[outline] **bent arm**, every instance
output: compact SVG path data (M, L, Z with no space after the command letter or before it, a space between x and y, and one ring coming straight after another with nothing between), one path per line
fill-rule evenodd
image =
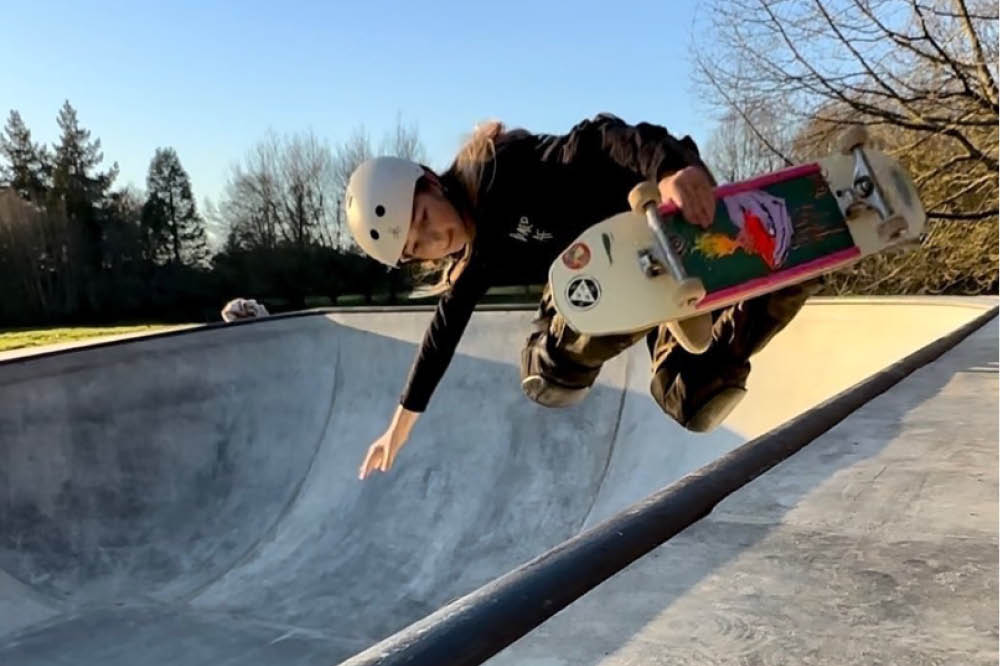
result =
M597 174L600 180L616 180L615 176L626 172L634 181L645 180L656 182L689 166L701 167L715 181L700 155L697 145L688 135L678 139L664 127L655 124L643 122L632 125L611 114L600 114L594 118L580 122L564 135L550 135L545 137L539 146L542 150L542 159L584 169L589 174Z

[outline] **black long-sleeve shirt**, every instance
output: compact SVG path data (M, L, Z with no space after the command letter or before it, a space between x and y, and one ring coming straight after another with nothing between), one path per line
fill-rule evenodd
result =
M515 129L497 139L495 157L486 165L477 204L471 213L476 225L476 235L469 263L441 299L412 366L399 403L412 412L423 412L446 369L476 306L490 287L496 284L545 283L551 263L586 227L628 209L627 194L641 180L656 181L691 164L705 167L691 138L676 139L663 127L646 123L631 125L612 115L602 114L578 124L565 135L541 135ZM453 182L451 170L442 179Z

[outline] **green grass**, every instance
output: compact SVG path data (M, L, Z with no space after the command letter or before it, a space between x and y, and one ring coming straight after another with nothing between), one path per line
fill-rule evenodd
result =
M0 351L7 351L55 344L81 341L108 336L137 333L152 333L180 327L176 325L148 324L146 325L118 326L107 327L21 328L0 330Z

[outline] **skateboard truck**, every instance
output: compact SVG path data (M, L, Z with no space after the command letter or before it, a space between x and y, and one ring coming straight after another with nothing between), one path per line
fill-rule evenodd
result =
M678 304L683 307L694 307L706 294L700 280L688 276L679 256L671 244L665 230L665 225L657 210L660 203L660 192L653 182L642 182L632 189L629 195L629 202L633 212L644 215L654 238L653 247L641 249L638 253L639 266L647 277L655 277L667 271L677 284Z
M864 211L870 209L876 212L880 221L877 230L880 240L886 242L898 241L908 230L905 219L896 215L875 178L873 169L864 152L863 148L868 139L867 131L861 126L849 130L841 140L843 153L853 155L854 159L853 180L851 188L835 192L838 203L847 220L854 219Z
M644 248L638 252L638 257L640 268L647 277L655 277L663 273L665 269L661 263L654 257L653 252L651 248Z
M639 266L647 277L655 277L668 271L676 286L677 305L682 308L694 309L705 296L706 291L701 281L687 275L680 257L670 242L665 229L665 224L659 214L660 194L657 186L651 182L642 182L629 193L629 203L634 213L643 214L654 237L653 247L641 249L638 253ZM706 351L712 343L713 319L708 312L685 319L665 322L666 327L681 347L693 354L700 354Z

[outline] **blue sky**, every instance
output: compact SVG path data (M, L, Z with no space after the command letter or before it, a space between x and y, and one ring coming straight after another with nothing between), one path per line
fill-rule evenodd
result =
M107 165L117 159L122 170L118 183L144 187L146 170L156 147L174 146L191 177L200 206L205 195L218 202L230 166L270 130L285 134L310 129L319 137L337 144L363 124L376 142L401 113L404 123L417 126L433 167L446 167L462 138L479 121L492 117L539 132L564 132L581 119L609 110L631 122L655 122L705 143L714 122L693 98L688 51L697 0L639 0L620 6L606 2L379 2L144 2L125 0L118 2L15 2L4 7L4 68L0 69L0 111L5 119L12 107L21 113L36 139L50 143L57 139L56 115L65 98L77 109L82 124L101 139Z

